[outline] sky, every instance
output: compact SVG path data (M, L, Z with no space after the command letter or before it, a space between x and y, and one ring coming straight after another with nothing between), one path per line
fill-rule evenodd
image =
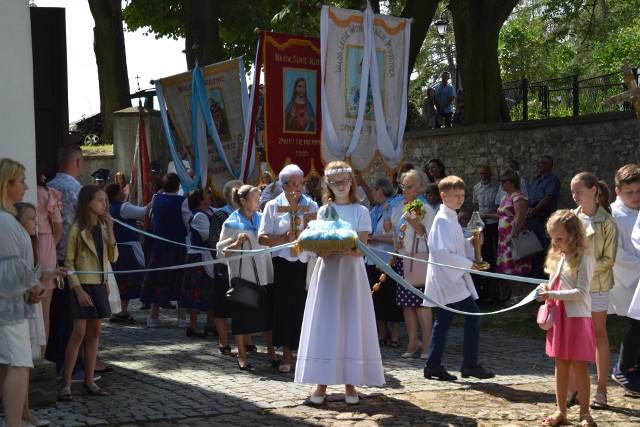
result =
M94 23L87 0L34 0L37 7L65 7L67 46L69 121L73 122L85 116L96 114L100 111L100 102L97 69L93 47L93 29ZM129 32L125 29L125 42L130 91L135 92L137 88L136 76L140 76L140 89L151 88L150 80L165 77L187 71L186 60L183 52L185 39L175 40L165 38L157 40L153 36L144 36L143 31Z

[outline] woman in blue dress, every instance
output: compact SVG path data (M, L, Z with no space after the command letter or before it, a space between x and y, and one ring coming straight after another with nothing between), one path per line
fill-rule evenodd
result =
M152 202L152 211L154 223L153 234L178 244L172 243L154 238L153 247L148 264L149 269L185 264L186 249L184 245L186 240L186 230L182 215L182 208L185 198L177 194L180 183L178 176L174 173L169 173L162 178L162 191L155 195ZM156 327L161 325L158 318L160 306L169 305L170 301L177 301L185 272L179 268L174 270L164 270L147 272L145 276L140 299L142 303L151 304L151 311L147 323L147 327Z

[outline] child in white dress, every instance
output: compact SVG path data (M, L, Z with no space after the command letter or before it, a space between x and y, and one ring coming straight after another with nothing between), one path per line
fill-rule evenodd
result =
M357 404L359 400L355 385L379 386L384 384L384 374L377 336L375 315L362 253L355 248L341 252L321 252L312 276L305 308L295 375L295 382L317 384L316 391L309 397L312 404L321 404L325 402L327 385L345 385L345 403ZM352 169L348 164L338 161L329 163L325 170L325 182L323 199L326 204L332 198L332 205L341 219L351 224L353 230L357 232L360 240L366 242L372 227L368 210L359 203ZM321 218L327 208L327 204L319 209L317 218Z

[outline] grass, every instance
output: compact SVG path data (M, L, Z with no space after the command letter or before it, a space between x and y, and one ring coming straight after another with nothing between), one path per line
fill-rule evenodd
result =
M82 145L80 146L84 155L113 155L113 144L104 144L102 145L96 145L92 146Z
M485 316L482 317L482 329L496 331L508 335L518 337L544 340L546 333L538 327L535 321L539 303L530 303L523 307L518 308L502 314ZM615 315L609 315L607 319L607 328L610 344L610 348L618 351L621 342L625 335L628 328L628 322L626 317L622 317ZM480 310L483 312L490 312L500 310L505 308L503 305L488 301L480 301ZM462 316L455 316L454 325L463 325L463 320Z

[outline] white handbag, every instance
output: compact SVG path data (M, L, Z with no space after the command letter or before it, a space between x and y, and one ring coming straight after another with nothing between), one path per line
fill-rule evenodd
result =
M527 230L523 230L520 234L512 238L509 244L513 258L518 260L537 253L543 251L543 247L534 232Z

